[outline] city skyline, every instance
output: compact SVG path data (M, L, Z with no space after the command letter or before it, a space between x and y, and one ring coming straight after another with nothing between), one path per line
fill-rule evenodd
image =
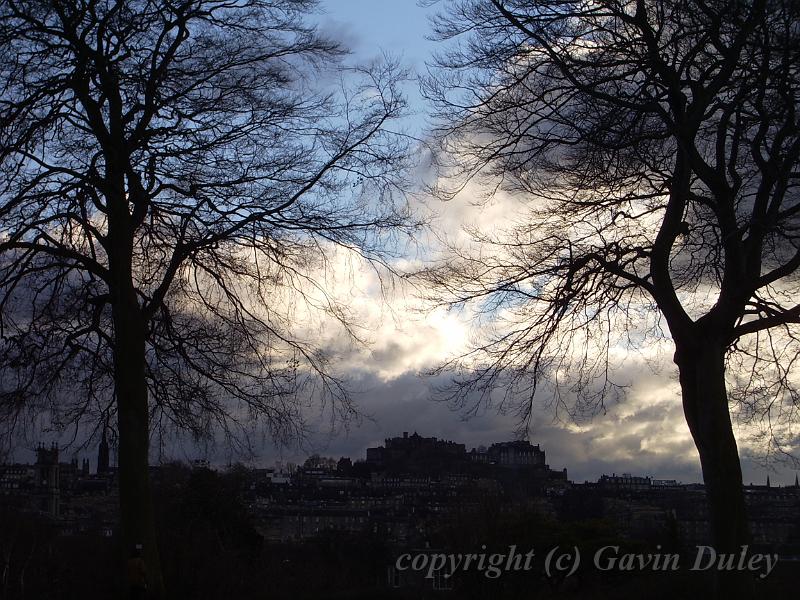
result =
M179 455L165 456L159 461L150 461L153 465L168 464L174 461L191 464L198 460L214 469L223 471L234 464L242 464L249 468L284 468L291 464L298 468L314 455L335 460L346 457L354 462L367 462L367 449L382 445L388 439L400 438L404 434L413 435L464 444L468 452L482 447L487 448L493 444L514 441L514 436L502 436L501 429L491 434L484 430L474 431L468 442L461 438L411 428L406 431L390 431L382 438L366 442L345 438L337 438L339 444L331 443L328 447L310 448L306 451L295 451L252 460L232 459L226 460L217 455L187 452ZM563 447L555 446L555 451L542 440L559 441L562 433L558 430L550 436L528 440L531 444L539 446L548 453L548 463L569 470L569 481L577 483L598 481L603 476L626 474L664 480L675 480L683 484L702 484L702 478L699 472L694 472L688 464L683 469L667 463L655 470L640 469L634 461L597 460L587 467L586 463L570 464L560 458L564 451ZM764 485L767 480L775 487L794 486L799 472L790 468L782 469L766 469L753 465L748 468L748 463L745 459L743 466L745 485ZM60 448L62 464L76 459L80 465L86 460L92 473L97 472L99 445L73 453L67 448ZM13 454L16 458L7 462L11 464L34 464L36 453L40 446L49 447L47 443L42 442L29 449ZM115 449L111 447L111 467L115 466ZM349 445L341 442L353 441Z

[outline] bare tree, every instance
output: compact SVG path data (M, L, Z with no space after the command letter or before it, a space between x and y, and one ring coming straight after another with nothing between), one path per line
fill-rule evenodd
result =
M448 260L421 273L432 286L431 299L453 307L471 305L493 326L471 351L442 367L460 369L452 396L463 403L477 389L485 400L494 386L509 384L524 423L529 417L538 383L551 384L557 400L572 409L595 408L620 389L610 374L618 347L645 346L669 336L674 344L685 417L699 453L710 508L714 543L720 552L738 551L749 539L739 457L729 408L738 398L742 417L795 418L798 398L793 382L798 353L798 286L800 205L798 201L800 53L797 4L786 1L654 0L575 2L568 0L456 0L433 23L438 40L456 40L439 55L423 88L437 108L437 138L441 142L443 182L436 191L448 200L469 181L485 181L489 196L500 187L529 200L515 227L505 232L473 232L481 250L455 248ZM734 573L720 590L728 595L747 592Z
M148 481L149 433L155 427L167 423L199 435L220 426L233 435L248 431L251 419L262 420L277 439L300 434L303 398L331 401L334 414L351 412L340 381L332 375L323 352L294 329L293 311L321 310L348 326L348 311L326 291L322 277L332 247L356 252L379 266L393 247L388 237L414 228L403 199L400 176L407 153L405 141L388 128L405 107L397 89L402 74L389 63L346 72L341 61L345 51L302 20L316 3L310 0L67 0L51 1L9 0L0 7L0 164L4 175L0 187L0 347L3 417L14 421L23 409L46 411L57 425L96 424L115 416L118 437L121 519L125 544L142 543L155 590L163 594Z

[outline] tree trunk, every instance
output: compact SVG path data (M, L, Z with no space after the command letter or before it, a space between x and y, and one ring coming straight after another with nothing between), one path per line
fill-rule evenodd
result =
M112 315L114 330L114 373L119 435L118 472L121 527L126 559L131 551L138 545L142 545L142 557L145 561L149 591L148 598L165 598L164 585L159 557L149 476L149 415L146 376L146 325L138 299L133 277L133 232L121 178L118 182L119 195L116 202L110 202L109 221L109 263L111 275Z
M697 336L705 339L689 344L676 344L675 361L678 365L684 412L690 430L699 453L708 505L713 547L717 553L732 553L738 555L750 540L738 450L731 423L725 382L724 345L709 336ZM753 598L753 576L748 572L716 571L715 590L717 598Z
M145 376L145 337L138 306L114 306L115 341L115 384L118 412L119 446L118 466L121 524L126 552L130 552L136 545L141 545L152 597L164 598L164 589L159 558L149 477L149 426L148 397Z

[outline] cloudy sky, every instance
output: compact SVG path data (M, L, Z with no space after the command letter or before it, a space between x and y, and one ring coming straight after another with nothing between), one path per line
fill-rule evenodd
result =
M382 439L408 431L467 443L467 448L514 438L515 417L488 410L468 418L441 402L434 402L432 390L440 381L422 378L418 374L466 346L470 338L469 324L463 315L415 310L423 307L408 293L398 290L388 298L390 306L381 306L379 287L368 272L360 272L358 285L352 287L366 293L352 299L363 320L373 328L371 349L357 351L345 360L345 368L356 386L358 405L371 418L326 441L320 438L320 452L335 456L363 457L366 447L382 443ZM632 384L625 398L592 419L577 424L547 407L546 397L538 404L530 434L531 441L542 445L552 468L566 467L574 481L592 480L604 473L623 472L689 481L701 481L698 457L682 414L676 369L671 360L671 349L666 345L650 357L631 352L617 378ZM400 56L411 70L421 73L437 46L426 38L429 28L428 17L436 8L420 8L415 0L376 2L369 0L325 0L320 28L346 42L357 59L367 60L384 52ZM515 199L502 196L485 207L476 207L468 189L451 204L427 207L438 215L437 226L452 236L459 235L462 226L480 222L483 227L502 227L504 216L512 213ZM743 458L744 482L763 483L769 473L773 482L794 483L794 470L784 463L767 470L758 459ZM419 132L424 128L425 107L414 85L407 88L412 112L408 127ZM744 430L739 437L745 453L759 454L759 446L748 447ZM290 454L285 458L298 459L301 454Z
M421 373L467 347L470 337L470 324L465 315L430 309L399 283L386 298L375 273L340 255L340 276L329 280L337 296L347 304L370 342L368 346L352 346L341 341L341 331L318 322L316 334L325 348L339 350L339 369L349 378L363 418L333 436L321 434L312 439L313 448L278 451L267 442L252 464L271 464L276 460L299 462L313 450L325 455L364 458L366 448L407 431L466 443L467 448L513 439L517 423L514 416L487 409L469 417L434 399L433 389L444 380L421 377ZM544 395L538 402L528 439L543 446L551 468L567 468L572 481L596 480L602 473L622 472L691 482L701 480L697 455L682 414L676 370L671 361L671 350L668 343L645 354L631 352L616 377L631 386L625 398L591 419L576 423L548 408ZM372 0L324 0L318 26L350 47L354 60L368 60L386 53L399 57L413 71L422 72L437 44L427 40L428 16L434 9L419 8L414 0L379 2ZM502 194L485 206L476 206L469 187L457 199L447 204L418 200L420 209L436 215L436 228L452 237L460 236L463 226L480 222L482 227L501 228L520 200ZM769 473L773 483L794 483L795 471L783 462L767 468L755 458L743 458L744 482L763 483ZM179 443L166 450L167 458L190 459L204 457L221 464L231 459L222 448L202 449ZM421 135L425 125L425 107L414 84L405 87L411 106L406 128ZM744 430L739 437L745 455L763 449L746 441ZM398 267L413 265L420 257L412 253ZM428 247L423 252L435 254L436 250Z

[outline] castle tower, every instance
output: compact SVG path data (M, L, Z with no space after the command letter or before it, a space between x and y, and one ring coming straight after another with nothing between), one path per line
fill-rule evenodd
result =
M40 509L57 518L60 513L59 451L58 447L54 443L48 449L41 443L37 449L37 461L35 466L37 475L36 485L40 502Z

